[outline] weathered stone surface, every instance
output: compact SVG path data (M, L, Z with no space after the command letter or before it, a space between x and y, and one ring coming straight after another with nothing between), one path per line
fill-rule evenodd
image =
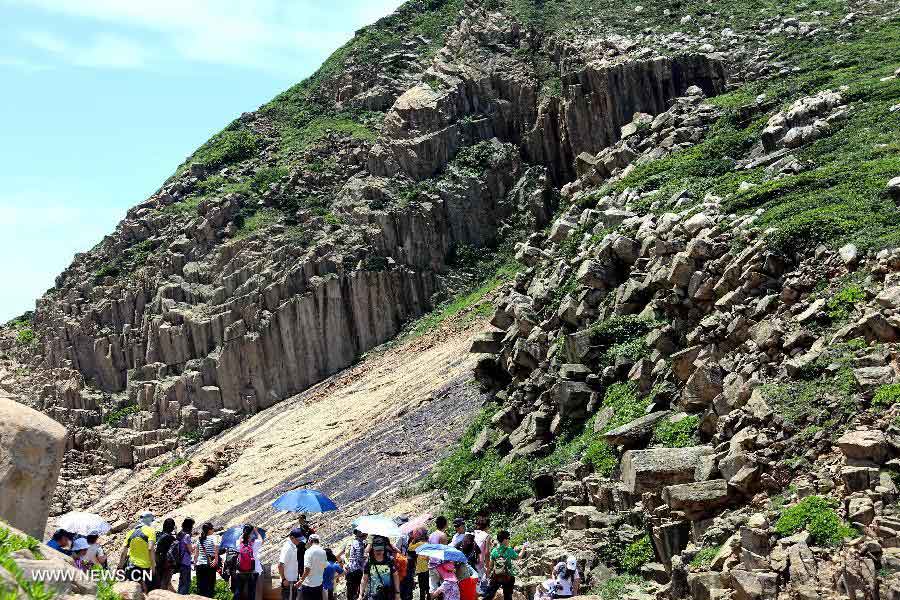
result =
M669 411L657 411L639 418L626 424L611 430L604 434L604 438L610 445L617 446L623 446L627 448L633 447L649 440L657 423L669 415Z
M777 593L777 574L772 572L753 572L735 569L730 572L730 576L733 587L735 591L735 600L768 600L776 597Z
M683 512L688 519L695 520L711 516L719 509L726 505L729 500L728 483L722 479L674 485L663 488L662 493L662 498L672 510Z
M0 518L17 528L39 539L43 538L50 504L59 474L65 445L66 431L64 427L47 416L14 401L0 397L0 488L3 492L0 496Z
M851 460L869 462L877 464L883 464L888 456L889 448L886 437L882 431L868 429L847 432L836 441L844 455Z
M629 493L636 494L647 492L658 492L668 485L693 482L696 466L702 457L713 453L713 449L707 445L687 448L663 448L644 450L629 450L624 453L621 464L622 473L621 478Z

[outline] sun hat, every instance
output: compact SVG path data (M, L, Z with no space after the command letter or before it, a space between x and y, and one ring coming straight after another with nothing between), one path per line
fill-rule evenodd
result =
M86 540L87 539L82 538L78 538L73 542L71 550L75 552L88 549L89 545Z
M577 560L575 556L571 555L567 557L566 562L566 568L570 570L576 570L577 568Z

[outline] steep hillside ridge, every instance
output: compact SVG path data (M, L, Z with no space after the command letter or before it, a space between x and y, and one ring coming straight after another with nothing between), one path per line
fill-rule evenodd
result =
M554 564L574 553L587 587L604 598L894 598L900 591L897 561L900 347L898 234L900 190L900 155L895 136L900 123L900 67L895 59L900 23L895 5L869 4L865 13L836 14L839 27L804 41L783 40L774 46L783 69L714 99L694 86L660 115L636 114L615 144L575 160L578 177L561 188L560 211L551 226L516 246L521 269L501 290L490 331L473 344L478 380L493 395L455 452L435 469L429 483L447 492L445 509L468 518L484 512L512 525L517 541L531 541L519 571L526 596L534 592Z
M545 88L560 66L553 33L473 2L454 10L452 2L412 2L391 17L361 32L312 78L253 113L244 115L198 150L156 194L138 206L92 251L79 255L40 302L33 317L34 344L6 346L32 367L30 384L20 396L80 432L72 438L73 448L101 447L111 466L130 466L174 448L181 437L205 438L345 368L365 351L393 337L405 325L434 307L466 268L461 262L478 248L493 249L547 223L555 207L554 186L572 177L571 157L583 151L596 151L617 140L619 128L635 110L656 114L694 83L712 95L725 89L723 61L684 49L671 57L636 58L633 44L613 53L569 52L560 90Z

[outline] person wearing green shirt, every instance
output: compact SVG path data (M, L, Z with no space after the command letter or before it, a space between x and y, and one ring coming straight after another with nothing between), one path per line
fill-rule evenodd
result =
M492 600L498 590L502 588L504 600L512 600L515 578L515 569L512 561L518 558L520 552L510 546L510 532L503 530L497 534L497 545L490 551L491 566L489 576L489 584L484 596L485 600Z

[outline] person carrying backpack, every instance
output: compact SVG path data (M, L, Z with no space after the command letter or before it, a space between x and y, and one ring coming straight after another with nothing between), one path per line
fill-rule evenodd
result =
M189 595L192 575L192 557L196 549L193 544L192 535L195 522L192 518L187 518L183 520L181 530L176 536L177 544L174 544L169 551L169 559L175 565L173 572L178 571L179 577L177 593L181 595Z
M208 522L201 527L201 534L196 545L194 553L194 562L196 566L197 590L198 595L210 598L214 597L214 592L218 562L219 546L219 538L213 534L214 526Z
M162 531L157 534L157 540L155 550L156 556L155 560L156 566L153 575L152 588L171 591L171 582L174 570L177 566L174 562L170 562L169 555L170 550L177 542L174 532L176 527L175 521L171 517L164 520Z
M508 531L502 529L497 536L497 546L490 552L491 565L489 573L489 584L484 596L484 600L492 600L498 590L502 588L505 600L512 600L513 591L515 583L515 572L512 561L520 556L518 551L509 545L510 535Z
M126 576L129 581L139 582L146 593L151 582L151 575L155 565L155 554L156 532L150 525L154 522L154 515L149 511L143 511L140 515L140 519L138 523L129 535L120 557L120 564L126 564Z
M245 525L243 529L241 538L237 541L237 554L234 560L233 570L231 574L231 587L234 600L255 600L257 581L261 572L259 556L262 544L262 538L255 526Z

